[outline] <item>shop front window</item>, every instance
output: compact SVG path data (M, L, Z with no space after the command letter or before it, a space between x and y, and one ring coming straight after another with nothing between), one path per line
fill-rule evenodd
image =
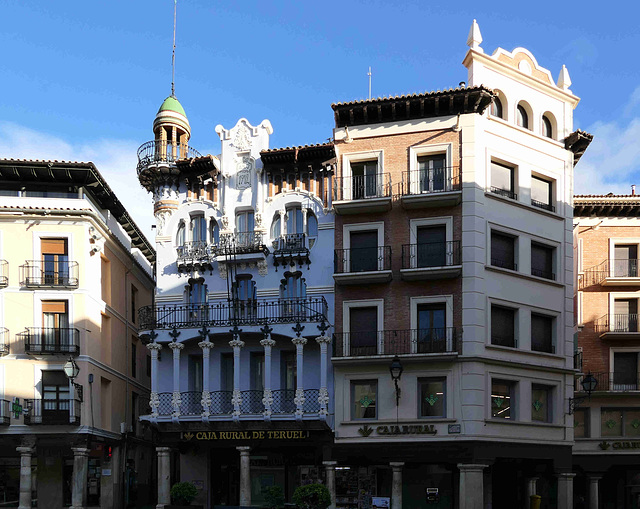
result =
M377 419L377 381L373 380L360 380L351 382L351 388L352 406L351 417L353 420L364 419Z

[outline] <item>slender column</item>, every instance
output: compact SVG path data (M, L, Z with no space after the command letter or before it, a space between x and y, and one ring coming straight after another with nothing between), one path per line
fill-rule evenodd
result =
M170 504L170 447L156 447L156 451L158 456L158 503L155 509L164 509L165 506Z
M272 411L271 407L273 403L273 396L271 388L271 362L272 348L275 344L275 341L270 338L271 329L267 326L262 329L265 334L265 338L259 342L264 348L264 363L265 367L264 376L264 394L262 402L263 402L264 408L263 414L265 421L269 421L271 417Z
M336 461L322 461L325 468L326 486L331 496L331 504L328 509L335 509L336 505L336 496L335 473L335 467L337 463Z
M251 494L250 471L250 459L249 455L250 447L246 446L239 446L235 448L240 452L240 506L251 506Z
M158 390L158 359L159 353L162 348L160 344L153 342L147 344L147 347L150 352L151 358L151 384L150 405L152 418L157 418L158 416L159 399Z
M573 509L573 479L576 474L568 472L557 473L558 480L557 501L557 509Z
M487 465L479 464L457 464L460 473L459 486L459 498L460 502L459 509L483 509L484 503L483 484L484 486L483 471Z
M536 495L537 493L537 485L538 477L532 477L526 479L526 503L529 504L530 499L532 495Z
M304 408L305 398L303 384L304 377L303 368L303 348L307 341L307 339L302 337L297 337L291 340L296 347L297 361L296 365L297 377L297 386L294 401L296 407L295 416L297 420L301 420L304 413Z
M286 216L286 210L282 208L279 212L281 221L281 235L283 236L287 233Z
M71 448L74 453L73 479L72 490L72 502L71 509L85 509L87 504L88 472L88 459L89 449L84 447Z
M328 346L331 342L331 337L323 335L316 338L316 342L320 345L320 386L318 400L320 407L319 414L323 420L326 420L328 413L329 394L327 387L327 375L328 353Z
M172 406L173 407L172 420L177 421L180 415L181 398L180 389L180 351L184 348L184 344L173 341L168 346L173 350L173 383Z
M307 219L308 209L306 208L302 208L301 210L303 221L303 227L302 232L307 235L308 235L307 226Z
M32 461L32 455L34 452L34 447L20 446L15 449L20 455L20 476L19 499L19 509L30 509L32 505L32 471L31 467Z
M234 408L232 415L234 422L239 422L239 418L241 413L240 406L242 402L242 398L240 390L240 355L241 349L246 344L238 338L240 338L239 334L241 331L236 327L230 332L232 332L234 339L228 343L233 349L233 375L234 386L231 400Z
M589 509L599 509L599 482L602 477L595 475L588 475L589 489Z
M160 154L161 160L166 160L167 152L167 135L166 131L164 127L160 127Z
M174 161L177 157L177 148L178 150L177 143L177 130L176 126L172 126L172 153Z
M392 486L391 505L391 509L402 509L402 491L403 487L402 478L402 469L404 465L404 462L391 462L390 465L392 469Z
M198 343L198 346L202 349L203 357L203 363L202 367L203 371L202 392L201 398L202 414L202 418L203 422L207 422L210 415L211 398L210 391L210 353L215 343L210 342L207 337L207 339Z

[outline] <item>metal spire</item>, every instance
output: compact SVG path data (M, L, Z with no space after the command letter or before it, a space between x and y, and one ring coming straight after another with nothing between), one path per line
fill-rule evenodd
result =
M369 91L368 95L369 101L371 98L371 75L372 77L371 67L369 66L368 74L369 82Z
M175 81L175 60L176 38L176 26L177 4L177 0L174 0L174 13L173 36L173 40L172 63L172 72L171 95L175 97L175 89L174 85Z

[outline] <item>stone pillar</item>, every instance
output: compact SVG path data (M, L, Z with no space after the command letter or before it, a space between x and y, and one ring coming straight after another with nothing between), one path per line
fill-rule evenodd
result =
M391 509L402 509L402 491L403 487L402 478L402 469L404 465L404 462L391 462L390 465L392 469L392 484L391 505Z
M279 212L281 223L281 236L282 236L286 235L287 231L286 218L286 211L287 210L283 209L279 211ZM284 178L285 178L283 175L283 190L285 185Z
M251 506L251 494L250 471L250 459L249 455L250 447L246 446L239 446L235 448L240 452L240 496L239 498L240 506Z
M308 232L307 227L308 222L307 218L308 210L307 208L302 208L301 211L303 219L303 227L302 232L306 235L308 236ZM310 189L307 190L310 191Z
M271 417L272 411L273 398L271 386L271 360L272 348L275 344L274 340L270 339L270 333L267 333L264 339L259 342L264 348L264 363L265 368L264 375L264 395L262 400L264 407L263 415L265 420L269 421Z
M307 339L302 337L297 337L291 340L296 347L297 360L296 364L297 378L297 385L294 400L296 407L295 415L297 420L301 420L304 413L304 408L305 398L303 384L304 386L304 379L303 348L307 341Z
M72 502L71 509L85 509L87 501L88 475L88 459L89 449L84 447L75 447L71 449L74 453L73 480L72 481Z
M531 477L526 479L526 501L528 505L530 500L530 499L532 495L537 495L537 485L538 477Z
M172 405L173 409L172 416L172 421L178 421L180 414L181 399L180 386L180 351L184 348L184 344L173 341L168 346L173 350L173 384Z
M170 447L156 447L156 451L158 456L158 461L157 465L158 469L158 501L156 509L164 509L165 505L169 505L171 503L170 496Z
M484 488L483 470L488 466L483 464L457 464L460 473L459 488L459 498L460 502L459 509L483 509L484 503L483 486Z
M32 459L32 455L34 452L34 447L20 446L15 449L20 455L20 476L19 499L19 509L31 509L32 493L32 471L31 467Z
M331 342L331 337L323 335L316 338L316 342L320 345L320 386L318 400L320 407L319 414L322 419L326 420L328 413L329 394L327 387L327 375L328 353L328 346Z
M147 344L147 347L150 352L151 358L151 389L150 400L151 414L153 418L158 416L159 399L158 390L158 359L159 353L162 348L160 344L153 342Z
M568 472L557 473L558 482L557 497L557 509L573 509L573 479L576 474Z
M336 505L336 496L335 473L335 467L337 463L336 461L322 461L325 468L326 486L331 496L331 504L328 509L335 509Z
M245 343L239 339L239 331L234 334L234 339L228 343L233 349L233 378L234 386L232 396L233 411L232 415L234 422L239 422L239 417L241 413L240 406L242 402L242 398L240 390L240 352Z
M203 359L202 370L203 368L202 393L201 397L202 415L202 421L207 422L210 415L211 398L210 391L210 352L214 345L214 344L207 339L198 343L198 346L202 349Z
M177 134L177 130L176 126L172 126L172 152L173 160L176 160L178 155L178 145Z
M589 491L589 509L599 509L599 482L602 477L597 475L588 475Z

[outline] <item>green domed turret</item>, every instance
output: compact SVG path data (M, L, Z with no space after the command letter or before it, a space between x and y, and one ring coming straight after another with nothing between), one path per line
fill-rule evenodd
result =
M156 134L159 127L167 128L170 127L178 127L189 139L190 135L190 127L184 108L173 94L164 100L158 111L153 124L153 129Z

